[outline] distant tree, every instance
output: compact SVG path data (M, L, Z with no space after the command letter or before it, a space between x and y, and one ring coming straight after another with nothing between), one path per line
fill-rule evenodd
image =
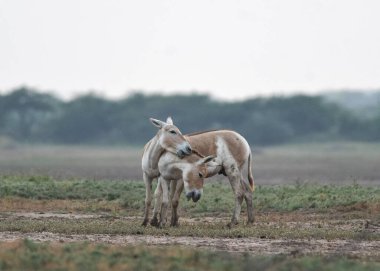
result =
M370 121L369 120L368 126L370 131L370 135L369 140L374 141L380 141L380 112L379 114Z
M42 125L55 109L59 102L56 98L48 94L42 94L25 87L21 87L6 95L1 98L1 121L4 126L3 127L2 132L9 136L21 141L28 141L33 140L33 135L37 134Z
M51 128L51 135L54 139L56 141L64 143L93 143L97 141L104 141L112 127L109 121L112 117L113 102L104 99L91 94L81 96L71 101L64 104L62 112L59 117L49 124Z
M297 141L342 139L347 140L363 140L380 141L380 111L369 115L375 117L362 116L354 111L343 108L319 96L312 96L300 95L285 97L255 98L237 102L216 101L207 95L192 94L188 95L147 95L140 93L135 93L123 99L115 101L106 99L93 94L82 95L66 103L48 94L42 94L26 87L22 87L6 95L0 95L0 134L25 142L46 142L76 144L144 144L158 131L148 121L149 117L165 120L167 116L172 116L175 122L184 134L201 130L216 129L233 129L244 135L252 144L259 145L278 144Z

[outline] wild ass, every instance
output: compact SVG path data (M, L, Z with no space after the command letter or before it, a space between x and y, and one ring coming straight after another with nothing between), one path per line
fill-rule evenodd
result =
M235 205L232 217L229 226L237 224L241 210L241 205L244 198L247 205L248 223L253 223L254 219L253 210L252 193L254 189L254 182L251 169L251 151L248 143L241 135L236 132L228 130L215 130L190 134L185 136L180 135L182 140L181 146L186 146L186 150L192 149L199 154L203 156L210 155L217 156L222 166L221 173L227 176L232 187L235 199ZM180 151L175 146L179 146L173 143L169 149L162 145L160 147L150 148L151 142L162 142L158 138L163 134L159 131L156 136L147 145L144 151L143 161L144 181L148 175L144 172L152 172L157 174L157 178L159 174L158 169L158 161L164 150L175 153L180 156L188 155L188 152ZM145 208L145 215L143 225L146 225L148 221L149 209L146 207L151 204L151 183L147 188L147 192ZM178 207L178 199L183 187L180 185L174 192L172 206ZM168 118L167 123L162 122L158 125L154 124L165 131L170 130L173 125L172 119ZM197 197L195 191L186 191L186 197ZM160 190L158 185L157 194L157 198L160 198ZM149 160L148 157L156 158L149 161L144 161L144 157ZM156 203L155 209L159 208ZM176 224L178 222L172 221L172 223ZM168 146L170 141L166 141ZM152 165L150 169L148 165ZM145 181L146 184L150 182Z
M145 206L144 219L142 225L146 226L149 220L149 214L152 198L152 181L160 175L158 167L159 158L166 151L175 154L181 158L192 153L192 150L190 145L179 130L173 123L172 119L169 117L166 122L150 118L151 123L159 128L157 134L145 145L142 160L142 165L143 177L146 189Z
M169 152L165 152L160 158L158 164L160 175L158 178L158 182L157 186L162 194L162 199L160 194L155 192L156 200L153 217L151 221L151 225L162 227L166 222L166 214L169 201L169 184L171 181L171 188L172 196L177 182L181 182L182 188L184 184L186 193L190 199L189 193L190 194L194 202L198 201L201 196L204 182L204 178L208 177L212 174L217 174L221 169L221 165L217 163L213 156L201 157L197 154L192 154L181 159L175 155ZM177 211L178 201L177 199L177 204L172 205L173 209L172 214L171 225L178 220ZM158 214L160 208L160 221L158 221ZM181 191L177 197L179 198Z

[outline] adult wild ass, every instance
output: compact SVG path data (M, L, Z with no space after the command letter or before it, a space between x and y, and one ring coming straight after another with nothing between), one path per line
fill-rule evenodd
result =
M188 141L184 137L178 128L173 123L172 119L169 117L166 122L151 118L150 121L159 129L156 135L145 145L142 160L142 165L143 177L146 189L145 206L144 219L142 225L146 226L149 220L149 213L152 200L152 182L154 179L159 177L160 173L158 167L159 158L166 151L174 154L181 158L192 153L191 147Z
M252 154L248 143L241 135L236 132L228 130L219 130L200 132L195 133L184 136L180 134L181 143L173 143L169 149L165 147L169 145L166 140L166 145L162 144L158 147L150 148L152 142L161 142L160 137L173 127L177 128L176 132L180 133L177 127L174 126L171 118L168 118L167 123L159 121L159 125L151 120L160 129L156 136L146 145L143 157L143 166L144 178L146 185L150 183L146 181L146 172L158 174L155 177L159 177L158 166L158 161L164 150L176 154L181 157L188 155L192 148L197 153L203 156L207 156L212 155L217 157L222 166L221 172L228 177L235 197L235 205L232 217L229 226L237 224L241 210L241 205L244 198L247 205L248 223L253 223L254 219L253 210L252 193L254 189L254 182L251 169L251 160ZM143 225L147 225L149 212L151 201L151 181L149 186L147 186L145 213ZM176 193L173 198L173 206L178 204L177 199L182 189L180 185L176 190ZM193 197L196 195L195 191L186 191L187 197ZM178 148L173 146L186 146L187 153L183 149L180 152ZM156 191L160 194L160 188ZM149 157L156 158L150 160ZM155 209L159 207L156 204Z
M198 201L201 196L204 182L204 178L217 174L221 169L221 165L216 160L214 156L202 157L194 153L181 159L175 155L169 152L165 152L159 159L158 166L160 174L157 186L162 194L163 195L157 195L160 193L155 193L156 199L153 218L150 225L162 227L166 224L166 214L169 201L169 184L171 181L171 195L176 189L176 183L179 182L185 186L186 195L190 194L194 202ZM182 190L182 188L177 197L176 204L172 204L173 209L172 214L171 225L178 220L177 212L178 200ZM160 209L160 221L158 221L158 213Z

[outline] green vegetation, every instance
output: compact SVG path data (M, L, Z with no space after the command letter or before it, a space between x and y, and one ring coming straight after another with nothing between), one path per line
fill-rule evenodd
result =
M142 210L144 205L145 189L143 182L131 181L114 181L106 180L102 181L86 180L68 180L58 181L49 177L1 176L0 181L0 197L14 197L34 199L67 199L109 201L115 202L127 210ZM257 186L254 195L254 203L256 211L282 211L305 210L324 210L328 208L347 206L358 204L380 204L380 187L372 187L356 185L317 185L301 184L299 185L267 186ZM232 191L229 185L215 182L205 184L204 195L200 201L196 204L181 197L182 201L181 205L184 210L200 215L214 213L230 213L234 204Z
M315 209L319 210L333 207L353 205L359 203L368 203L375 202L380 203L380 187L366 187L357 185L352 185L339 186L329 185L298 185L276 186L259 186L255 193L256 199L256 205L259 210L276 210L285 211Z
M336 271L345 270L378 270L380 266L379 262L362 262L340 256L327 257L317 256L308 256L288 257L284 255L270 256L255 256L248 253L240 254L224 252L212 252L201 250L189 249L173 246L158 247L136 246L120 246L100 244L80 243L61 244L53 243L37 243L27 240L8 243L0 243L0 270L7 270L124 270L211 270L285 270L332 270Z
M173 115L178 126L184 133L208 129L215 129L224 128L233 129L243 134L252 144L262 145L315 140L319 141L336 140L380 141L380 111L376 110L370 114L364 114L347 109L320 96L310 96L300 95L289 97L255 98L239 102L230 102L216 101L206 95L174 95L170 96L154 95L149 96L137 93L126 98L116 101L108 100L92 94L81 96L73 100L66 102L48 94L43 94L24 87L4 95L0 95L0 136L11 138L21 142L35 143L106 144L145 144L154 134L154 129L148 121L149 116L164 119L169 115ZM377 106L372 104L372 109Z
M10 196L14 196L26 198L41 199L82 199L86 200L91 199L96 199L113 200L122 198L123 196L127 196L130 203L141 200L141 195L144 195L145 191L145 187L143 182L127 181L102 181L80 180L70 180L58 181L46 176L34 176L30 177L16 176L4 176L0 178L0 197Z

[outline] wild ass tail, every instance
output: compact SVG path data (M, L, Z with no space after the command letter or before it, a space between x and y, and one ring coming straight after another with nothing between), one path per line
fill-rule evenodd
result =
M248 159L248 179L250 188L252 192L253 192L255 188L254 185L254 180L252 172L251 157L252 154L250 152Z

